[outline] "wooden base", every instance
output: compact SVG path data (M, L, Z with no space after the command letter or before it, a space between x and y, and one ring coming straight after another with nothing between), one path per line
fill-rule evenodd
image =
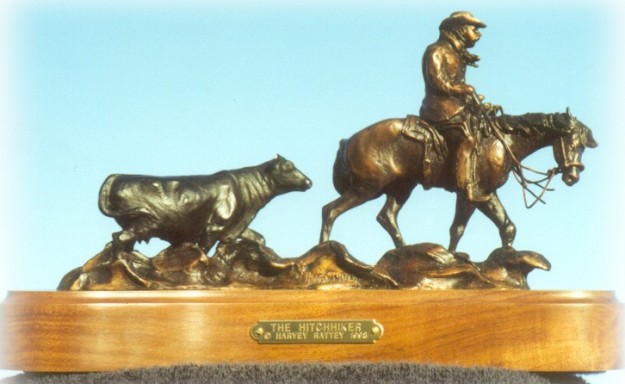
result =
M1 306L2 336L4 347L0 369L47 372L100 371L191 363L284 362L409 362L469 366L491 366L519 370L585 372L610 370L621 367L621 342L622 307L611 292L565 291L231 291L72 292L12 292ZM383 328L383 335L374 344L260 344L250 336L250 330L261 320L306 320L375 319Z

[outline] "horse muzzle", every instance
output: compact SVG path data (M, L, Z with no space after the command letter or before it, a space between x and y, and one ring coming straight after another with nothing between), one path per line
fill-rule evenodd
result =
M578 182L580 178L580 174L583 169L584 169L583 165L579 164L581 165L576 165L568 167L566 169L563 173L562 178L563 182L568 186L572 186Z

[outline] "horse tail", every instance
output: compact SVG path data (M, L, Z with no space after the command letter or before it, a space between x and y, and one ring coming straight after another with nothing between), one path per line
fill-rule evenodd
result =
M352 183L353 179L353 175L349 167L347 159L347 149L349 141L347 139L343 139L339 141L339 146L333 168L333 184L336 190L340 194L344 194Z

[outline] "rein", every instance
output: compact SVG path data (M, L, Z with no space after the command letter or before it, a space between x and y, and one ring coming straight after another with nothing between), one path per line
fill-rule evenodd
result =
M537 202L546 203L542 198L547 191L554 191L549 186L554 176L562 172L562 167L555 167L550 169L545 172L523 165L516 157L504 139L496 126L490 119L476 93L473 91L472 96L487 124L489 133L492 133L502 144L506 152L510 157L514 163L512 170L516 180L521 186L525 207L528 209L532 208ZM539 180L530 180L523 174L523 169L545 177ZM572 166L584 166L577 163L570 162L565 158L565 167ZM542 190L537 194L529 188L530 185L536 185ZM527 192L534 196L534 201L530 204L528 204ZM564 155L564 143L561 137L560 141L563 157Z

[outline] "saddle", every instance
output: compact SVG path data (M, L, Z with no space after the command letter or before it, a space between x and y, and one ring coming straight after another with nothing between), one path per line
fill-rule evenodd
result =
M401 135L406 138L423 144L424 149L423 164L423 186L426 190L431 188L432 171L431 166L433 155L442 162L448 156L448 150L446 142L442 135L438 131L437 129L425 120L415 115L407 115L404 121L404 124L401 131Z

